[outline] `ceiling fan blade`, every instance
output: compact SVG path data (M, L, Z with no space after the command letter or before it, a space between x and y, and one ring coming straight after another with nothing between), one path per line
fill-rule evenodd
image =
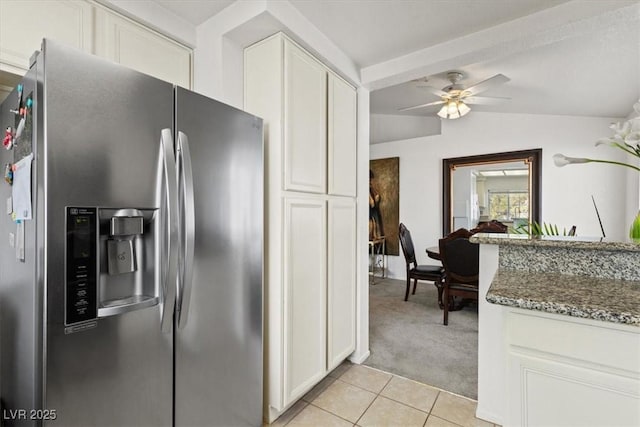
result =
M509 78L501 74L498 74L490 78L480 82L470 87L465 89L464 92L468 93L471 95L475 95L486 90L495 85L503 84L511 80Z
M498 97L494 97L472 96L464 97L461 99L464 103L472 105L497 105L502 103L511 99L512 98Z
M449 97L448 93L440 89L434 87L421 85L417 85L419 88L427 90L429 92L441 97Z
M415 106L407 107L399 109L399 111L407 111L421 108L429 106L444 104L447 101L441 100L439 101L437 101L424 104L417 105Z

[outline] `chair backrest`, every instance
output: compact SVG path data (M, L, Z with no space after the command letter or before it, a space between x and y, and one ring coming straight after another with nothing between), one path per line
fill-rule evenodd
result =
M495 220L492 220L487 222L480 222L474 229L470 230L472 234L479 233L507 233L509 227L499 221Z
M411 234L404 224L400 222L399 229L399 237L403 253L407 266L412 263L417 264L415 255L415 251L412 239Z
M469 237L474 234L464 228L458 230L439 240L440 257L441 257L447 279L454 283L472 284L477 286L479 271L479 245L469 241Z

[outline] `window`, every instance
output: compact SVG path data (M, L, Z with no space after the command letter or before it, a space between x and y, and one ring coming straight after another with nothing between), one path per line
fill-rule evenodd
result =
M496 219L502 221L512 221L516 219L528 219L529 215L529 194L525 191L489 191L489 217L492 219Z

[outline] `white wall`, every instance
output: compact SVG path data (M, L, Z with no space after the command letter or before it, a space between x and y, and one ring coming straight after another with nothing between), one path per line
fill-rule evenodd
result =
M625 240L631 220L626 213L627 176L625 168L600 164L570 165L560 169L553 164L552 155L559 153L574 157L585 157L624 160L620 150L594 145L598 139L610 135L609 125L614 119L540 115L483 113L477 111L459 120L442 121L442 135L371 145L370 159L400 156L400 220L411 230L419 264L436 263L425 256L424 248L436 245L442 234L442 159L507 151L542 148L542 221L570 226L576 224L578 236L600 236L600 230L590 196L595 197L607 236L615 240ZM389 275L404 280L404 258L389 255Z
M439 117L410 116L406 115L370 114L370 139L372 144L415 138L420 137L437 135L441 133L441 125Z

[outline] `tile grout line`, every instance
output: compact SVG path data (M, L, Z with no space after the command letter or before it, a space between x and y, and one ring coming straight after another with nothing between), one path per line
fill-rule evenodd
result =
M425 413L428 415L426 416L430 415L430 411L432 410L436 400L440 393L440 389L436 389L438 393L436 396L436 399L434 399L434 402L429 410L429 412L423 411L425 410L420 409L401 401L395 399L395 398L387 396L381 394L384 389L388 384L391 380L389 380L389 381L381 391L378 395L378 396L382 397L391 401L402 405L408 408L416 410L420 412ZM404 378L393 374L392 375L399 378Z
M431 413L436 404L439 397L442 392L452 394L455 396L462 397L468 400L468 399L463 396L459 396L453 393L448 392L443 390L440 390L435 400L429 413L429 417L427 419L433 415L434 417L459 427L464 427L464 425L458 423L450 420L441 416L437 415ZM425 422L425 427L426 425L426 420ZM478 419L477 417L474 418Z
M380 394L392 380L394 375L392 373L389 379L376 395L372 401L363 412L354 424L355 425L359 424L358 423L364 415L370 408L380 395Z
M343 417L328 410L322 408L311 403L307 404L310 406L312 406L322 411L334 416L354 425L356 424L353 422Z
M380 391L376 395L376 396L369 406L366 408L362 415L358 418L357 423L371 406L378 397L382 397L389 400L402 405L403 406L426 414L428 418L439 396L444 390L439 389L404 377L393 374L390 374L391 378L387 381ZM407 404L405 402L399 401L391 397L385 396L380 393L384 390L392 380L394 376L404 380L408 380L421 385L437 390L437 394L435 399L428 412L425 411ZM340 379L336 377L336 381L340 381L345 384L349 385L366 392L373 393L372 391L359 386ZM390 373L379 370L377 371L388 374ZM457 424L452 422L451 422L453 424Z
M440 390L439 390L437 395L432 404L429 410L429 415L431 415L431 413L433 410L438 399L439 398L442 391Z
M360 365L370 369L375 370L382 373L389 374L393 376L419 384L440 391L438 392L443 392L477 403L477 400L460 394L455 392L446 390L439 387L435 386L416 380L397 374L379 369L365 364L364 363Z
M440 417L436 415L431 414L428 416L434 415L432 416L441 420L445 421L458 427L465 427L462 425L444 418ZM425 422L425 427L426 425L426 420Z
M326 376L333 378L333 381L325 387L313 400L318 397L334 383L337 381L363 391L370 393L375 394L374 398L371 402L358 418L355 423L337 414L313 404L312 401L308 401L303 398L299 399L305 404L289 421L282 426L287 426L304 410L310 405L324 412L337 417L355 426L360 422L363 417L372 406L378 397L382 397L410 409L416 410L428 415L423 426L425 426L432 414L436 418L446 421L456 426L463 427L459 424L431 413L440 397L443 392L474 402L478 402L473 399L435 387L398 375L365 365L359 365L384 374L389 374L390 377L378 392L373 392L360 386L341 379L356 364L352 364L349 368L345 369L338 377ZM429 409L428 412L387 396L381 394L395 377L405 380L433 389L437 391L437 395Z
M305 403L301 409L295 413L295 415L291 417L291 419L286 422L283 426L284 427L285 427L289 424L305 409L310 405L310 403L301 399L298 401L302 401ZM290 409L292 408L289 408L285 413ZM293 404L295 405L297 402ZM283 412L283 414L281 416L285 414Z

